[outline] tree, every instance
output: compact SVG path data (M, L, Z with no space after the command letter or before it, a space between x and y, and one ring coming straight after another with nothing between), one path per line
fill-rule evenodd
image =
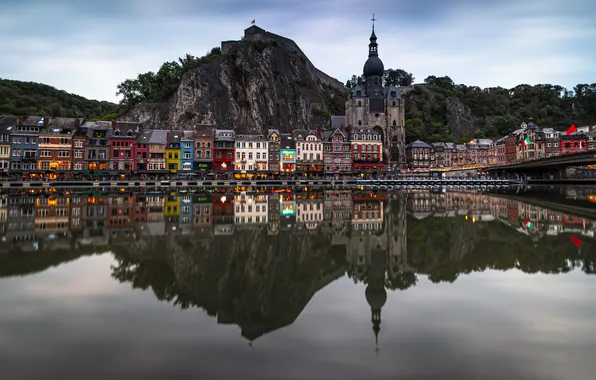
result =
M412 73L409 73L404 70L400 69L392 69L390 68L384 71L383 80L384 86L394 85L395 86L408 86L412 85L414 81L414 77Z
M362 83L362 77L360 76L353 75L351 79L348 79L346 83L346 87L352 89L358 84Z
M185 73L204 64L211 62L222 54L220 47L214 47L202 57L198 58L189 54L187 54L176 61L165 62L156 73L150 72L139 74L136 79L127 79L116 86L118 90L116 94L122 96L121 104L127 107L131 107L137 104L147 102L161 102L170 98L176 91Z

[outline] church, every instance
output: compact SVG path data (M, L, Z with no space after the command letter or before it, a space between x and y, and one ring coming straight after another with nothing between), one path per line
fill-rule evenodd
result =
M358 83L352 91L350 98L346 101L346 123L353 131L360 127L373 129L380 133L383 143L383 160L390 170L397 171L405 169L405 111L404 102L397 87L392 85L385 87L383 81L384 65L378 55L378 46L374 28L374 16L373 19L373 28L370 38L368 58L363 68L363 83Z

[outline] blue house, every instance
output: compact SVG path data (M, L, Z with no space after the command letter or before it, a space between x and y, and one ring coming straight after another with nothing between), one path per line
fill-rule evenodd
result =
M15 128L13 128L10 134L11 153L10 162L10 169L13 171L20 171L24 173L30 173L38 170L37 160L38 156L39 135L41 130L47 128L50 120L47 118L36 116L28 116L23 120L17 119Z
M185 171L189 171L193 169L194 161L194 132L190 131L184 131L183 135L180 141L181 153L181 170Z

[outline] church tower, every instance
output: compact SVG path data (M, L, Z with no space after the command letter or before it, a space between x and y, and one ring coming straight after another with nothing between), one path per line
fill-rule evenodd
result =
M387 164L390 170L398 171L405 168L405 115L404 102L400 95L398 87L392 86L385 87L383 81L384 65L378 55L378 46L374 26L375 19L373 14L373 24L372 33L369 40L369 54L363 68L363 83L358 83L353 90L350 97L346 103L346 122L350 127L355 128L361 126L374 129L381 134L383 142L383 162Z

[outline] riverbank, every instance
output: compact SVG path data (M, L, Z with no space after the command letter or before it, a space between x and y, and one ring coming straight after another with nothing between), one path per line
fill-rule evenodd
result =
M126 187L162 187L166 188L189 187L247 186L405 186L409 185L432 186L448 186L452 185L467 186L510 186L524 183L515 180L497 179L452 179L446 178L430 179L422 179L380 179L376 180L360 179L321 179L317 180L301 179L277 180L270 179L252 180L115 180L93 181L53 181L1 182L1 188L92 188L115 187L121 188Z

